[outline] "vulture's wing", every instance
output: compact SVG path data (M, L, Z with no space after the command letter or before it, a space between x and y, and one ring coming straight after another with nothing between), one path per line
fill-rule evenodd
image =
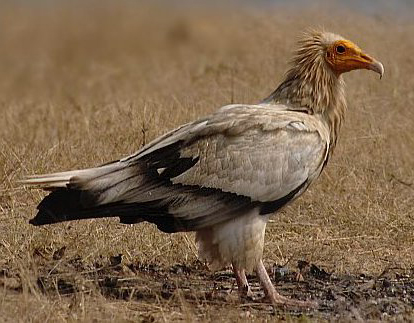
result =
M124 160L140 160L149 155L154 164L160 163L157 172L161 175L168 175L172 183L215 189L248 197L254 201L269 202L282 198L318 172L325 161L329 147L328 132L320 122L306 114L277 110L279 106L269 105L231 105L223 108L211 117L183 127L170 134L139 152L133 157ZM167 147L178 145L178 159L174 158L169 163L165 160L164 151ZM178 160L194 163L191 167L180 169L183 165Z
M114 163L93 169L54 174L30 179L26 182L50 187L67 186L71 190L79 192L82 206L86 211L105 214L119 215L122 222L133 223L143 219L155 223L164 231L193 230L216 224L237 215L249 208L260 206L262 213L269 213L286 203L318 176L326 160L329 144L326 127L310 115L282 110L283 106L265 105L232 105L224 107L210 117L183 126L159 138L131 156ZM47 198L39 206L40 211L50 206Z

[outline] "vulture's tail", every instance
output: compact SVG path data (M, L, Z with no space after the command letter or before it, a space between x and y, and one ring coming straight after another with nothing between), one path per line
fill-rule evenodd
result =
M81 197L82 193L80 190L65 188L59 188L52 191L49 195L44 198L38 206L38 212L36 216L28 222L35 226L74 220L92 218L99 216L105 216L101 213L97 213L95 208L85 208L81 203Z
M129 167L118 162L95 168L58 173L32 176L28 177L21 182L22 184L39 187L52 192L44 198L38 206L38 214L29 222L34 225L42 225L74 220L94 218L115 217L120 217L121 221L125 223L135 223L143 221L139 216L139 211L146 211L146 203L133 203L136 201L131 201L131 203L123 203L120 198L128 197L128 191L132 189L137 190L137 186L142 185L144 191L146 185L142 183L142 174L137 167Z

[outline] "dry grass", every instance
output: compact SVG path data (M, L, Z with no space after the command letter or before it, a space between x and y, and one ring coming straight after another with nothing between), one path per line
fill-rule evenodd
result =
M146 142L182 123L209 113L230 102L253 103L269 94L281 79L296 37L307 26L321 26L350 38L384 63L386 73L382 82L366 71L346 75L349 110L339 145L326 171L317 184L295 203L273 218L266 233L265 259L270 263L294 265L298 259L305 259L337 273L365 273L375 276L391 266L409 270L414 265L414 137L411 132L414 127L413 24L385 16L370 16L320 7L299 14L288 8L280 8L266 12L238 10L165 9L127 2L117 5L91 3L87 4L23 5L2 4L0 10L0 110L0 316L3 320L42 321L104 320L109 321L154 320L244 320L248 313L236 300L210 305L190 302L177 291L173 298L165 299L157 292L157 282L141 282L141 287L147 283L155 288L151 300L127 301L105 296L85 275L88 270L93 271L97 262L106 263L110 257L122 253L124 263L155 264L165 270L178 263L190 266L196 259L196 251L191 234L164 235L148 224L125 226L111 220L88 221L35 228L27 224L44 193L19 187L15 182L24 175L86 167L113 160L133 152ZM85 288L67 296L42 292L37 281L38 276L54 273L68 276ZM256 311L251 319L272 319L267 312ZM52 255L63 246L67 246L63 257L53 260ZM83 267L78 270L71 262L79 256Z

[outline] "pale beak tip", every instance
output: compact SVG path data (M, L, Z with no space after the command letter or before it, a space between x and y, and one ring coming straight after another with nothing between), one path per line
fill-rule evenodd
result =
M381 80L384 74L384 68L381 62L374 60L371 65L371 69L379 74Z

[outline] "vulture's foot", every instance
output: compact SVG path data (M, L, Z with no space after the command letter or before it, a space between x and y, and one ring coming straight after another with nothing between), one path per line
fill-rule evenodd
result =
M280 307L293 307L306 308L313 309L318 307L318 303L314 301L307 300L307 301L298 300L289 298L279 294L275 289L273 294L267 294L267 298L270 303L275 306Z
M259 280L264 290L266 296L269 301L274 305L280 307L293 307L310 308L314 308L318 307L318 303L313 301L304 301L292 299L279 294L276 290L272 283L268 274L261 259L256 268L256 272Z
M252 292L246 276L245 271L244 269L237 269L237 268L233 263L232 265L233 271L235 276L238 288L239 295L241 299L251 299L253 298L253 294Z

